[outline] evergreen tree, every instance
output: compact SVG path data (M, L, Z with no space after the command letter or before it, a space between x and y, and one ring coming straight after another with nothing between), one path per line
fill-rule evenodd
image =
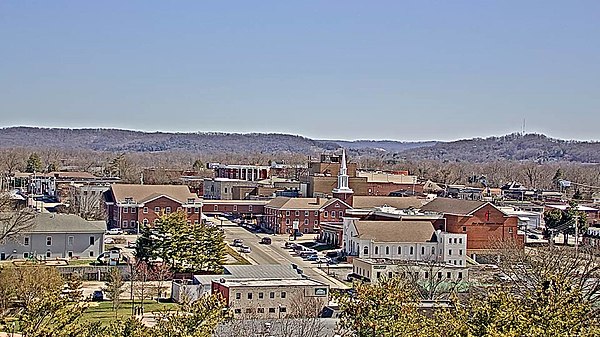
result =
M42 162L40 157L37 153L33 152L29 157L26 164L26 172L31 173L37 172L41 172L42 170Z
M119 309L121 303L120 299L120 295L124 292L123 285L124 287L124 281L120 271L117 267L113 267L109 269L108 275L108 279L103 290L108 296L111 299L113 311L115 311L115 316L116 318L118 307Z

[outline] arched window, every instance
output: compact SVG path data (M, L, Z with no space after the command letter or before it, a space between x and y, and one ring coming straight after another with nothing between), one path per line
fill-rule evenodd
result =
M368 255L368 246L365 246L363 250L363 254Z
M390 250L389 246L386 246L386 255L389 255L390 254Z
M398 246L397 250L397 254L401 255L402 253L402 247L400 246Z
M378 246L375 246L375 254L379 254L379 251Z

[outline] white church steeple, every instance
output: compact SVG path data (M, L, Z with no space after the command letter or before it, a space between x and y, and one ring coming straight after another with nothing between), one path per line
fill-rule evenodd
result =
M335 194L352 194L353 190L349 188L349 178L347 170L347 167L345 151L344 149L342 152L341 164L338 176L337 187L332 192Z

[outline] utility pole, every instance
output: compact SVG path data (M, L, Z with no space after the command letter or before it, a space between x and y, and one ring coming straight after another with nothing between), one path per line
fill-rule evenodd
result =
M579 215L576 215L575 218L575 250L577 254L578 246L578 240L579 238L578 229Z

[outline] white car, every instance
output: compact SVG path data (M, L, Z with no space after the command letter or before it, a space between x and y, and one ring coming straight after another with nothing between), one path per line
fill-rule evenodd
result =
M119 235L123 234L123 231L120 229L116 228L112 228L112 229L107 230L106 234L111 235Z

